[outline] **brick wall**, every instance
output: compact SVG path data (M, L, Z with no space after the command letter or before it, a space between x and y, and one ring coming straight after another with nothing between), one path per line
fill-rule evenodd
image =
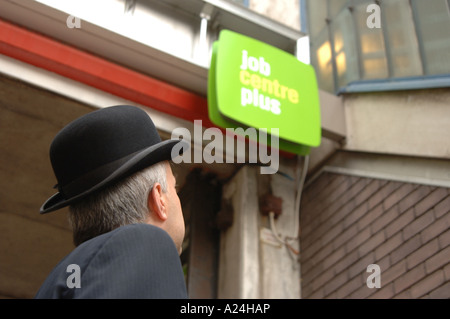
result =
M301 219L301 274L302 298L450 298L450 189L413 184L327 173L322 173L315 181L306 187L302 196ZM372 274L366 270L369 264L378 264L381 269L381 288L368 288L365 281Z

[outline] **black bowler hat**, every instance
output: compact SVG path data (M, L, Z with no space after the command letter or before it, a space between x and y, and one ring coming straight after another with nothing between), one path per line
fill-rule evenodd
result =
M172 149L176 144L181 143L177 156L190 146L182 140L170 140L162 141L153 122L146 112L137 107L125 105L119 105L97 110L80 117L67 125L56 135L50 147L50 159L58 183L57 187L59 191L47 200L40 209L41 214L47 213L72 204L90 194L129 176L138 171L159 162L172 159Z

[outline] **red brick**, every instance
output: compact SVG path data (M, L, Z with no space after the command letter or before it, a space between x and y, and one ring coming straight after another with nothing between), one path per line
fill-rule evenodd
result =
M415 205L415 210L416 216L419 216L424 213L428 211L446 197L447 197L447 189L445 188L437 188L427 196L421 201Z
M334 181L330 182L328 186L326 186L327 192L328 190L327 198L333 201L338 198L344 193L353 185L354 181L347 176L343 175L338 175Z
M436 254L428 259L425 263L425 265L427 273L431 273L437 269L444 267L446 264L450 263L450 246L445 247L447 248L441 250Z
M323 263L324 269L328 269L328 268L333 266L336 262L344 257L346 253L345 247L342 246L342 247L335 251L324 259Z
M320 225L320 220L318 219L314 219L308 224L307 225L303 224L303 215L308 214L313 214L314 211L311 212L301 211L300 226L301 224L301 233L302 231L301 238L302 242L305 247L309 244L313 243L314 241L312 238L314 234L314 230Z
M362 229L369 225L370 224L375 220L380 217L383 213L383 208L381 204L376 206L369 211L357 221L358 229Z
M302 196L301 205L300 207L301 217L303 221L303 226L309 226L310 223L317 218L317 213L321 211L321 205L323 205L322 201L313 200L307 203L304 203L303 198L303 194Z
M301 287L301 294L302 298L307 298L313 293L312 286L309 284L304 284L303 280L303 276L302 278Z
M382 204L382 202L386 197L388 195L384 194L383 189L388 187L390 185L388 185L383 188L381 188L368 199L367 202L369 210L376 206L380 204Z
M425 268L423 264L419 264L419 265L405 273L405 274L394 280L394 289L396 294L397 294L408 288L414 284L419 280L425 277L426 273L425 272Z
M411 294L409 290L405 290L400 293L394 295L393 299L411 299Z
M318 253L310 256L302 255L302 273L304 276L308 275L308 278L313 278L319 273L323 271L323 264L322 260L327 256L332 253L332 245L326 245L322 246Z
M364 280L364 284L358 289L351 293L351 295L346 298L350 299L366 299L373 293L372 289L368 288L365 281Z
M312 237L310 236L306 237L303 233L303 230L300 238L301 242L300 243L300 247L302 251L302 259L307 260L308 260L310 256L316 252L318 250L319 250L322 245L320 240L316 240L312 241L306 239L308 239Z
M379 179L380 183L380 187L384 187L385 185L393 183L391 182L393 181L383 179Z
M374 233L385 227L398 216L398 207L396 204L386 211L384 211L382 215L374 221L371 225L371 229L373 233Z
M305 203L303 194L302 197L300 208L300 217L301 223L304 228L310 224L314 219L315 215L312 212L316 211L314 205L317 204L313 201L308 203Z
M422 230L431 224L434 220L434 215L432 211L430 211L417 218L403 229L403 236L404 240L406 240L417 234Z
M344 229L344 224L337 219L335 221L334 217L322 220L316 225L313 230L311 230L310 234L305 234L301 235L308 238L304 240L304 245L308 246L311 243L320 240L324 243L328 242L340 233ZM344 208L348 208L349 212L351 209L351 207L344 206Z
M343 223L345 228L349 227L355 223L359 219L363 216L365 216L368 212L368 208L367 203L364 203L356 207L348 214L346 216L342 222Z
M336 291L335 291L331 292L332 293L326 295L324 299L337 299L336 296Z
M387 284L392 282L399 277L405 274L407 269L406 262L405 260L401 260L401 261L391 266L381 273L381 278L382 282Z
M446 246L450 245L450 229L440 235L439 236L438 238L439 242L441 248L448 247Z
M339 176L335 174L331 174L327 172L322 172L318 177L314 179L314 181L308 184L304 189L305 194L304 198L308 199L308 201L314 200L316 196L320 195L324 187L329 184L331 178L334 177Z
M321 215L325 212L327 211L327 207L331 205L334 202L325 197L324 199L320 200L314 200L305 205L306 206L301 207L301 213L303 214L304 226L309 226L312 222L317 220L321 221Z
M336 273L340 273L341 271L345 271L353 264L359 260L358 254L357 250L355 250L351 252L346 254L344 257L334 264L334 267L333 267Z
M339 211L339 210L353 199L364 187L367 182L364 178L352 186L338 198L334 200L332 204L327 208L327 213L320 217L323 218L328 218L332 215ZM354 204L353 202L353 206L354 208Z
M401 213L414 206L415 205L428 195L432 190L430 187L426 186L420 185L414 191L410 193L399 201L399 209Z
M412 286L410 290L411 292L411 297L414 298L419 298L428 293L429 293L444 283L444 277L443 272L442 270L438 270L430 275L421 280Z
M333 227L326 232L325 231L325 235L323 236L318 240L321 244L319 248L319 250L317 250L316 254L320 254L320 250L327 246L332 246L331 243L332 239L342 232L342 224L338 224ZM322 258L324 257L323 255Z
M349 177L345 177L345 181L341 183L337 187L333 184L329 185L323 189L321 195L309 203L305 209L314 211L314 218L318 218L322 220L326 219L322 215L328 216L331 213L333 213L337 206L338 207L348 201L348 197L351 192L353 186L350 182Z
M350 215L355 213L353 212L358 209L355 205L355 201L351 200L339 207L336 211L332 212L330 210L330 214L326 216L325 215L322 217L326 218L327 222L328 222L332 224L343 224L344 228L346 228L350 225L344 223L345 218Z
M318 276L312 281L308 284L303 283L302 288L303 292L305 296L309 296L312 295L318 291L323 291L323 287L328 281L332 279L334 275L332 271L328 271L326 272L322 272L320 276Z
M368 254L363 258L359 258L356 263L349 267L347 272L349 276L349 278L352 278L358 275L367 273L367 266L374 263L374 255L372 254Z
M379 180L374 179L367 184L362 191L357 194L354 199L355 201L356 206L360 205L362 203L367 201L380 187L380 185Z
M434 208L436 218L438 218L444 215L445 214L449 214L450 212L450 196L447 196L446 198L437 204L436 205Z
M302 238L300 245L300 249L302 250L302 253L301 257L303 261L303 262L307 262L311 260L311 256L312 256L323 247L322 243L320 239L318 239L314 241L309 245L305 244L305 240Z
M351 227L347 228L336 237L333 239L332 243L333 249L338 249L338 248L346 243L350 240L354 238L354 237L358 232L358 228L356 224L353 224Z
M421 246L420 236L418 235L417 235L405 242L397 248L390 254L391 258L391 262L394 264L400 260L404 258L417 249Z
M414 190L417 186L409 183L404 183L406 184L403 184L391 194L388 196L383 200L383 204L384 210L387 210L399 202L402 198L406 196Z
M444 274L447 281L450 281L450 264L447 264L444 268Z
M391 252L403 243L402 235L399 231L398 233L382 243L382 244L375 249L375 256L377 260L381 259L382 258Z
M369 209L371 209L379 204L397 189L401 186L401 183L389 181L374 194L368 199L368 203Z
M428 297L431 299L450 299L450 281L449 281L438 287L429 293Z
M391 284L384 285L382 284L381 288L375 288L371 289L375 291L370 297L370 299L385 299L392 298L394 295L394 286L391 282Z
M425 243L434 238L438 237L441 233L450 228L450 214L447 214L436 220L430 225L425 228L421 233L422 242Z
M374 258L374 264L378 264L383 271L384 272L390 268L391 267L390 258L389 256L385 256L385 257L380 259L376 258Z
M376 247L384 242L385 238L384 232L381 231L373 235L365 242L359 246L358 251L360 257L364 256L370 252L374 251Z
M314 299L323 299L325 297L324 292L324 291L325 290L321 289L316 291L310 295L305 297L305 298Z
M319 263L323 265L323 260L324 260L330 256L334 251L332 245L322 245L320 249L318 250L316 254L315 253L311 259L315 261L314 262L318 264Z
M385 230L387 238L388 238L402 230L405 226L414 220L414 213L413 208L411 208L399 216L393 221L386 226Z
M363 281L362 276L357 276L352 279L348 281L340 287L339 288L336 292L336 298L338 299L342 299L348 297L351 293L360 288L363 286L367 286L366 285L365 281Z
M408 269L410 269L414 267L418 264L425 261L428 257L429 258L439 251L439 246L437 238L424 245L417 250L410 254L406 259Z
M324 292L325 296L328 296L329 295L340 287L344 285L348 280L347 274L344 272L341 273L333 277L324 287Z
M319 276L323 276L324 272L328 269L326 269L323 261L325 257L326 257L332 253L333 251L330 245L326 245L328 246L324 246L322 252L321 250L322 255L316 256L312 258L310 258L306 264L302 264L302 273L304 277L305 283L310 280L311 280Z
M306 195L309 201L318 200L322 199L326 194L330 192L336 187L342 183L348 180L347 176L325 172L324 172L311 184L305 189Z
M344 224L341 222L335 221L331 219L327 222L328 229L324 227L324 228L319 231L324 234L322 236L324 244L325 243L327 243L331 241L341 233L344 231Z
M450 245L449 214L450 198L448 189L385 181L375 181L369 178L357 178L335 174L329 174L313 182L306 190L301 212L302 230L301 242L302 254L302 298L396 298L418 296L425 297L442 295L446 280L450 280L450 260L444 259L443 254L450 256L448 248L441 250ZM381 280L382 289L368 289L365 282L367 277L366 268L369 263L376 263L382 266ZM415 211L418 218L414 218ZM443 277L443 282L438 284Z
M345 244L346 250L347 252L351 252L352 250L356 248L363 242L369 238L371 234L369 227L368 227L358 232L358 233L354 238Z

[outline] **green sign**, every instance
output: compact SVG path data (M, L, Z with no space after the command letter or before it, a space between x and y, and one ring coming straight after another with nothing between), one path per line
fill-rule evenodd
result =
M219 40L214 43L208 83L208 108L211 121L218 126L225 128L247 127L264 128L270 134L272 129L278 128L279 145L280 149L297 154L308 154L311 147L319 146L321 137L320 114L318 90L315 72L312 66L304 64L291 54L262 42L228 30L224 30L220 33Z

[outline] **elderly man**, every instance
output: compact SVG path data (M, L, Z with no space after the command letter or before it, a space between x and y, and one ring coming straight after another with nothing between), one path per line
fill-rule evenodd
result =
M56 266L38 291L36 298L187 298L186 288L179 256L181 252L185 229L181 205L175 187L175 179L168 161L172 159L172 148L183 141L174 140L162 141L150 117L143 110L132 106L122 105L101 109L90 113L70 123L57 134L50 147L50 158L57 181L58 192L47 200L41 208L42 215L69 205L69 220L73 230L73 240L77 247ZM189 145L181 145L181 152Z

